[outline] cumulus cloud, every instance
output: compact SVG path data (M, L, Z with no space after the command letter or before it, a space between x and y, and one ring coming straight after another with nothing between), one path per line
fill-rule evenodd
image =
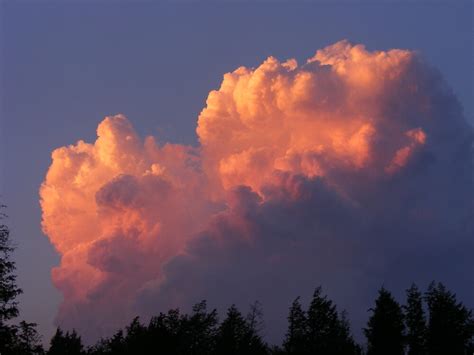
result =
M88 332L90 338L109 332L136 314L148 315L173 306L184 306L204 298L222 307L233 302L244 306L257 299L265 304L269 339L276 341L283 332L286 307L293 298L321 283L342 306L350 310L359 326L376 287L383 283L403 288L413 281L424 283L434 278L446 280L467 296L472 298L474 278L464 271L474 266L469 256L474 246L473 130L464 119L461 106L438 72L423 61L417 53L408 50L368 51L362 46L342 41L321 50L301 65L294 59L281 62L271 56L256 68L241 67L225 75L219 89L209 93L206 106L199 115L197 129L200 145L195 147L170 144L158 145L153 137L139 138L124 115L107 117L98 126L96 143L82 142L53 151L52 163L40 191L44 231L61 256L61 264L52 271L53 281L64 297L56 322Z

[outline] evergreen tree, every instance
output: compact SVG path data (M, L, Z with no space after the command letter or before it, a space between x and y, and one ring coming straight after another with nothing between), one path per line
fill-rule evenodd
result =
M246 320L249 336L248 334L249 339L250 349L249 349L251 354L266 354L268 349L261 335L260 334L263 330L264 326L263 321L263 311L260 302L257 301L250 305L250 309L247 315Z
M373 313L368 322L368 326L364 330L367 340L367 355L404 355L404 322L402 310L399 304L395 301L390 292L382 287L379 291L378 297L375 302L375 307L372 311Z
M222 323L219 328L216 339L216 343L215 354L224 355L253 355L266 354L266 346L261 339L259 335L252 330L247 322L242 315L233 304L228 310L226 319Z
M25 355L42 354L44 353L41 343L41 338L36 329L37 323L29 323L21 320L20 325L16 327L16 353Z
M263 329L263 313L261 303L257 301L250 305L250 309L246 319L251 332L255 334L259 334Z
M307 312L307 348L310 354L314 354L335 355L354 354L358 352L358 348L351 336L349 326L345 316L341 319L333 302L326 297L328 296L323 296L321 287L317 287L315 291L309 308Z
M182 321L183 332L183 341L180 343L184 346L183 350L183 354L196 355L201 355L212 354L214 347L215 338L217 331L217 312L215 309L210 312L207 311L207 305L206 301L202 301L195 305L194 304L192 315L188 317L184 317Z
M342 355L358 355L362 354L362 348L357 344L353 338L351 333L349 320L347 318L347 314L344 310L340 316L340 333L339 337L340 341L340 346L339 353Z
M12 351L15 343L15 336L16 332L15 327L6 323L8 321L16 317L19 313L16 298L23 291L16 286L15 263L9 258L14 249L10 240L10 232L8 226L2 223L0 226L0 340L0 354L7 354ZM0 212L0 222L7 216L4 213ZM2 209L6 206L0 205L0 209Z
M24 355L33 354L41 354L43 350L39 342L40 338L35 328L36 324L23 321L18 326L6 323L19 315L17 297L23 291L16 285L15 264L11 259L11 254L14 250L10 238L10 231L7 225L1 223L0 226L0 354L7 355L20 354ZM6 216L4 213L0 212L0 223ZM0 205L0 211L6 206Z
M110 354L119 355L126 355L125 339L122 328L108 341L108 346L109 352Z
M407 330L406 339L406 344L408 348L407 355L423 355L427 354L426 345L426 333L427 333L425 316L423 308L422 295L418 288L414 283L406 292L407 294L407 303L404 307L405 315L405 321Z
M11 245L9 228L4 224L0 224L0 327L5 325L5 322L17 316L19 312L18 309L18 303L15 298L22 293L22 290L16 286L15 263L9 258L14 249L12 245ZM6 217L5 213L0 213L0 221ZM4 208L3 204L0 208Z
M285 338L283 346L287 354L295 354L302 355L308 353L307 342L307 320L306 315L302 308L300 301L300 297L297 297L293 302L290 308L288 319L288 329Z
M126 351L125 352L130 354L134 353L139 354L147 354L147 328L140 323L139 317L135 317L132 321L129 326L126 327L126 335L124 341Z
M151 339L153 339L153 344L149 347L164 354L179 354L179 349L183 347L182 342L183 334L182 325L184 316L181 315L179 309L172 309L166 314L162 313L158 316L151 318L148 328L148 334Z
M269 348L259 335L263 325L261 308L258 302L252 305L247 317L243 317L234 305L229 308L226 317L222 323L218 324L216 310L207 311L207 303L203 301L195 305L190 315L182 314L176 309L152 318L148 326L142 325L136 317L127 328L125 333L121 330L109 339L102 339L95 346L88 349L88 355L162 354L171 355L264 355L268 354L279 355L290 354L307 355L361 355L362 351L352 338L349 324L345 312L339 313L333 302L323 295L320 286L315 291L308 310L304 312L298 297L292 304L288 318L288 329L282 348L276 346ZM432 284L425 295L430 313L429 328L426 327L421 294L416 286L412 285L407 291L407 303L403 308L406 314L408 354L441 355L460 355L473 354L474 321L471 313L441 284ZM368 342L368 355L404 355L404 315L402 309L387 290L381 287L365 332ZM51 341L51 347L48 354L74 355L83 353L80 339L75 332L64 334L59 328ZM34 344L37 340L34 325L23 322L20 327L15 328L13 333L20 344ZM32 350L19 351L17 347L6 355L41 354Z
M337 324L337 314L336 307L326 296L322 296L322 288L318 287L315 291L308 312L308 334L309 348L312 353L319 353L324 354L329 353L332 343L336 340Z
M464 355L472 352L472 345L474 334L474 322L471 310L468 310L462 303L457 301L455 294L449 292L443 284L432 282L429 287L425 295L429 311L429 317L427 343L428 350L430 355L446 354L455 355Z
M127 355L127 351L126 347L125 340L122 329L116 332L110 339L101 339L93 346L88 348L87 355Z
M68 332L64 333L59 327L55 334L52 338L50 344L50 348L47 354L50 355L83 355L84 353L82 341L74 329L71 333Z

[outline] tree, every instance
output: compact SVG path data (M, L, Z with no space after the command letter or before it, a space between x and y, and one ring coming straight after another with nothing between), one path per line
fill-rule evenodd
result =
M259 301L257 301L250 305L250 309L248 314L246 318L250 331L254 333L254 334L258 334L262 331L264 326L263 323L263 312L261 304Z
M343 311L340 316L340 336L339 334L340 343L339 354L356 355L362 355L362 349L354 340L351 333L350 328L350 324L345 311Z
M88 355L125 355L127 354L125 346L125 340L123 334L123 330L121 329L110 338L108 339L100 339L94 346L90 347L87 352Z
M126 327L126 335L124 341L126 353L130 353L145 354L147 350L147 327L146 327L140 323L139 317L135 317L132 321L129 326Z
M0 343L0 353L8 353L12 349L15 339L15 328L5 323L18 315L18 304L15 298L23 291L16 286L15 263L10 260L10 254L14 249L11 244L9 227L2 223L0 226L0 339L3 339ZM0 212L0 221L4 219L6 215ZM0 209L6 208L1 204Z
M407 294L407 303L404 307L406 328L407 328L406 343L408 349L407 355L423 355L427 354L426 345L426 333L427 333L425 316L423 308L422 295L418 288L414 283L406 292Z
M290 308L288 319L288 329L285 338L283 346L287 354L308 354L307 343L307 320L305 312L302 309L299 296L293 302Z
M183 328L182 326L185 316L180 313L179 309L171 309L166 314L162 313L151 319L148 328L148 335L152 342L149 349L152 349L159 353L168 354L179 354L180 349L184 347L182 343L183 335Z
M432 282L424 296L428 305L429 315L427 343L429 354L434 355L442 354L461 355L472 353L472 348L474 333L474 322L471 310L468 310L462 303L457 301L456 295L447 290L443 284Z
M394 299L389 291L382 287L379 291L378 297L375 302L375 308L370 310L373 312L368 322L368 326L364 331L368 342L367 351L368 355L404 355L404 319L401 307Z
M341 319L338 313L336 307L330 299L322 295L322 287L317 287L315 291L309 308L307 312L307 335L308 349L311 354L328 354L341 355L358 353L358 349L350 333L349 325L344 314Z
M222 323L219 328L216 338L216 343L215 354L238 355L250 355L267 354L266 346L263 342L260 337L249 325L235 305L232 305L228 310L226 319Z
M4 326L6 321L18 316L18 303L15 298L22 293L22 290L16 286L15 263L10 259L10 255L15 248L11 245L9 228L4 224L0 224L0 326ZM5 213L0 213L0 221L6 217ZM0 208L4 208L6 206L1 205Z
M71 333L67 332L65 333L58 327L55 334L52 338L50 344L50 348L47 354L50 355L83 355L84 353L82 341L74 329Z
M19 325L16 328L16 352L19 354L43 354L44 352L41 343L41 337L38 333L36 329L37 323L29 323L25 321L21 321Z
M183 344L182 353L193 355L199 355L212 354L214 347L215 338L217 331L217 312L215 309L210 312L207 311L207 305L206 301L202 301L193 306L192 316L187 316L182 318L182 336L183 340L181 343Z

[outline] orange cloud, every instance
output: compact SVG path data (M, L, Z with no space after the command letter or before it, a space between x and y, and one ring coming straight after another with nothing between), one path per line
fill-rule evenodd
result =
M65 298L63 306L65 314L78 303L87 303L102 286L107 284L114 273L125 274L139 284L161 278L161 266L175 255L181 252L191 232L199 228L208 214L202 190L205 186L194 148L177 145L158 146L152 137L146 138L144 142L138 137L127 119L122 115L106 117L97 130L98 138L94 144L88 144L81 141L74 145L57 149L52 154L53 161L40 191L43 214L43 230L62 257L60 266L53 269L52 275L54 284L63 292ZM124 302L131 301L136 289L130 289L127 281L106 286L122 294ZM204 201L197 204L191 201Z
M242 67L225 75L220 89L209 94L206 107L199 116L197 131L203 150L202 158L207 169L219 179L225 189L242 184L247 185L258 191L276 169L311 177L328 175L328 170L339 169L346 170L363 169L383 173L384 167L390 164L394 150L403 132L415 128L409 126L410 122L397 121L385 114L386 100L393 90L403 88L411 65L417 58L411 51L393 50L386 52L369 52L361 45L354 46L345 40L316 52L317 54L300 67L294 59L282 63L271 57L254 69ZM390 150L386 152L377 151L376 144L382 141ZM403 164L400 157L395 165ZM386 124L391 126L389 131L385 129Z
M321 50L301 66L293 59L282 62L271 56L256 68L241 67L224 75L220 88L209 93L206 106L199 115L197 129L200 147L192 147L172 144L158 145L153 137L139 138L126 116L120 115L106 117L98 126L97 139L93 144L80 141L73 145L56 149L52 154L52 162L40 190L43 230L61 256L61 264L52 271L53 282L63 293L64 299L58 318L59 323L77 327L81 321L91 329L104 327L104 322L123 322L133 315L139 295L150 288L159 290L168 281L167 266L176 258L189 252L189 248L208 234L223 243L236 237L257 243L261 229L255 219L262 218L265 223L273 219L263 214L277 209L281 216L298 215L293 209L302 208L299 214L310 219L302 224L311 226L312 233L322 233L326 237L338 235L340 228L324 211L336 211L352 222L362 209L368 221L378 221L380 207L391 204L378 199L383 195L396 201L403 196L392 186L383 190L426 154L438 154L440 164L448 164L455 149L447 138L442 104L455 100L427 84L436 79L414 52L402 50L368 52L363 46L342 41ZM450 123L453 136L463 131L463 118L455 115ZM270 260L285 260L282 256L270 256ZM296 207L284 210L292 200ZM416 206L398 208L403 211Z

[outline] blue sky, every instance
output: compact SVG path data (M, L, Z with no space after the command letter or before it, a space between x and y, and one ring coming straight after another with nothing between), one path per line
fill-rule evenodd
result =
M32 2L4 1L0 2L1 136L1 191L3 202L8 205L9 224L17 247L15 254L20 285L25 293L21 298L21 318L39 323L40 329L47 339L53 330L52 322L61 297L50 282L50 269L60 260L41 231L38 189L50 163L50 153L54 148L73 143L80 139L92 142L98 122L106 115L120 113L127 115L142 136L152 134L164 141L196 144L195 123L209 91L218 88L223 74L240 66L256 66L269 55L282 59L294 57L302 62L318 49L342 39L365 44L368 49L405 48L419 50L429 63L438 68L456 93L470 122L474 122L473 91L473 22L471 2L433 2L423 1L374 3L274 2L180 3L154 4L150 2Z

